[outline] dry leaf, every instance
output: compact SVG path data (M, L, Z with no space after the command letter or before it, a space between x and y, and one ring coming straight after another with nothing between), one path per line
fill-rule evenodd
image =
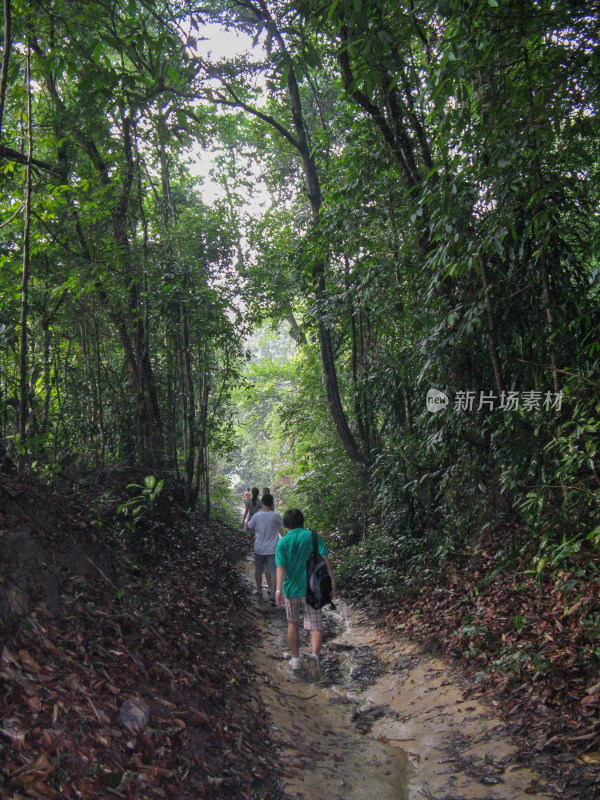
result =
M591 764L595 764L600 763L600 753L586 753L581 756L581 760L586 763Z
M25 701L32 711L36 713L40 713L42 709L42 702L40 698L36 696L31 697L24 697Z
M18 719L14 718L4 719L0 731L3 734L12 741L12 743L20 749L24 746L26 732L21 727Z
M30 655L26 650L20 650L18 654L20 660L24 667L32 671L37 672L41 672L41 667L37 663Z

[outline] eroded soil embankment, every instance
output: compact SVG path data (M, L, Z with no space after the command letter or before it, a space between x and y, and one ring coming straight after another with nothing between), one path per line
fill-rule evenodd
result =
M336 612L328 612L321 662L322 676L318 684L311 683L306 669L293 674L288 664L285 612L264 600L254 599L254 611L261 638L254 651L263 700L270 717L270 735L279 748L283 764L282 783L287 797L296 800L352 800L360 798L423 800L446 798L466 800L525 800L533 795L540 800L557 796L558 790L522 762L521 754L508 735L505 726L486 705L471 696L466 699L458 677L444 662L420 652L416 646L383 636L365 617L341 602ZM243 568L248 581L252 580L252 565L247 561ZM308 653L307 638L300 649Z

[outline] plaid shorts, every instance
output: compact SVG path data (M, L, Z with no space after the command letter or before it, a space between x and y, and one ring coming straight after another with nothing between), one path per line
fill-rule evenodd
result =
M284 598L287 618L288 622L299 624L299 616L301 610L303 615L303 625L304 629L309 631L314 630L323 631L323 615L321 609L314 609L306 603L305 597L296 597L292 598Z

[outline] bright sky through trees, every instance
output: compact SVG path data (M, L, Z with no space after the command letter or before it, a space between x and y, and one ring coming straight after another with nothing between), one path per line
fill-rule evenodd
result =
M208 23L202 27L195 51L202 58L212 63L234 58L254 51L258 52L262 50L259 44L253 47L252 37L234 29L214 23ZM209 205L218 198L222 198L226 195L223 186L211 176L211 170L214 165L215 151L195 146L193 150L195 162L190 166L190 174L202 177L203 181L203 199ZM269 198L256 167L251 168L256 179L256 183L251 196L246 192L246 205L249 212L253 215L261 215L260 209L268 202Z

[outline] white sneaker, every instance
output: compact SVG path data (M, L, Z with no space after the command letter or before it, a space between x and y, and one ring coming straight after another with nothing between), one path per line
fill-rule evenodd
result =
M300 657L296 658L292 657L289 661L290 667L291 665L292 670L297 670L301 668L302 664L302 660Z
M319 659L316 654L312 654L307 657L310 677L314 681L318 681L320 678L320 672Z

